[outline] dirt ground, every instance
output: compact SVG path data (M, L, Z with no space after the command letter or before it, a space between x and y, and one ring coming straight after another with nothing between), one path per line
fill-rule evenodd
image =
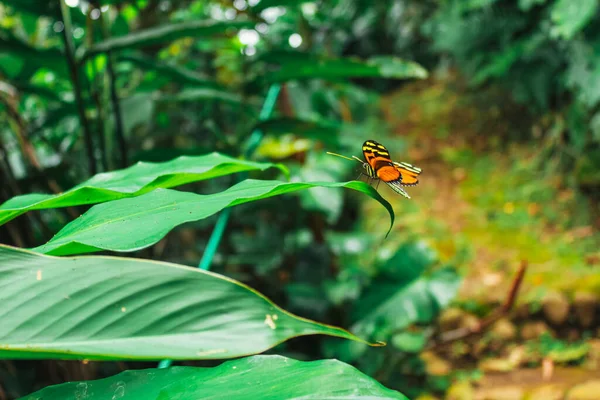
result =
M430 81L408 86L384 99L381 105L392 136L402 136L409 143L403 155L391 155L399 161L406 161L423 168L420 186L408 188L412 200L396 198L385 188L379 190L393 205L397 218L395 229L399 233L405 229L421 234L439 253L441 259L458 264L465 277L457 301L460 319L483 318L471 309L490 310L504 301L518 266L525 260L529 265L515 310L504 321L504 338L501 328L494 327L500 334L501 346L483 347L473 360L472 354L476 344L465 344L460 357L447 352L436 356L451 369L470 357L470 368L483 372L478 379L456 380L447 395L447 399L600 399L600 349L598 316L600 293L599 255L600 239L596 223L586 210L589 201L552 172L540 172L539 164L541 148L522 138L528 135L523 118L517 118L520 108L515 105L501 109L493 102L487 105L458 85ZM515 355L528 349L531 341L537 343L545 333L567 342L581 343L586 349L582 356L571 347L549 342L553 349L533 360L527 356L515 361ZM581 317L579 299L586 298L590 323ZM381 210L370 204L365 211L377 219ZM494 343L494 332L482 335ZM524 125L507 122L510 118L517 119Z

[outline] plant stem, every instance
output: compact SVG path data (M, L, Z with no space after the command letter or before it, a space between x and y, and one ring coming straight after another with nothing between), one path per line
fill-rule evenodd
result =
M199 269L208 270L221 240L229 219L231 212L231 208L227 208L220 213L216 224L199 264ZM269 118L273 113L281 87L279 84L273 84L269 89L258 119L263 121ZM250 158L260 143L264 134L261 130L255 129L250 136L246 150L244 153L244 158ZM242 174L241 179L245 178L247 174Z
M88 159L89 174L94 175L97 171L96 161L94 156L93 141L91 131L85 112L85 106L83 101L82 90L79 78L79 72L74 55L74 45L72 35L72 27L70 11L64 0L60 0L61 14L64 26L62 33L68 65L72 83L80 121L83 130L85 143Z
M107 68L110 90L110 98L111 100L115 123L115 135L119 146L120 160L120 165L122 169L128 166L128 148L124 133L122 113L118 96L116 82L116 73L114 67L114 60L112 52L109 49L106 54L107 60L106 68ZM110 39L110 32L104 18L102 11L100 14L100 22L104 40Z
M198 267L203 270L208 270L212 261L227 225L231 212L231 208L225 208L219 215L213 231L210 237Z
M446 346L451 343L468 338L475 335L481 334L489 327L501 318L507 316L511 311L517 299L518 293L527 269L528 263L526 260L522 260L518 270L514 277L510 288L504 303L477 324L476 325L445 332L441 334L439 340L427 347L428 350Z
M208 270L219 245L226 228L231 212L231 208L225 208L219 215L216 223L198 267L203 270ZM272 84L269 89L261 110L258 120L263 121L270 118L275 108L276 104L281 88L280 84ZM256 128L251 134L244 154L245 158L251 157L263 138L264 133ZM169 368L172 364L172 360L164 360L159 363L158 368ZM239 180L243 179L248 174L243 174Z
M107 67L110 85L110 94L115 120L115 134L119 145L121 164L122 169L128 166L128 148L124 133L123 123L123 119L120 104L118 97L116 85L116 75L113 64L113 58L110 52L107 55Z
M89 64L85 63L81 66L85 71L86 65L91 65L92 76L91 83L89 79L84 80L87 86L86 88L97 109L96 127L97 131L97 139L99 146L101 171L108 171L107 154L105 132L105 116L103 104L100 97L103 85L98 83L99 80L98 71L95 58L87 61ZM86 36L87 47L93 46L94 42L94 25L91 15L96 6L91 2L88 11L86 21L86 28L88 33Z

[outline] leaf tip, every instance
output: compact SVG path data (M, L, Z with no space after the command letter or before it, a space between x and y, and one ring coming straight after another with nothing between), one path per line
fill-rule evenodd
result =
M288 181L290 180L291 175L289 169L285 165L281 163L276 163L278 164L274 164L274 167L278 168L285 176Z

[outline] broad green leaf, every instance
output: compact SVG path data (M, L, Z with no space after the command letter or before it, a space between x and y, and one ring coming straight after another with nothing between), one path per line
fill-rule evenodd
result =
M29 79L32 73L42 67L46 68L64 77L68 77L67 66L64 55L58 48L36 48L15 37L11 32L4 30L0 30L0 51L11 55L13 59L16 58L21 59L24 64L24 69L29 70L27 76L21 76L21 80ZM37 61L36 63L30 63L33 59Z
M260 122L255 125L254 129L258 129L266 135L270 134L274 135L293 134L303 138L320 140L329 145L334 146L338 145L338 136L342 129L342 125L338 122L320 121L313 121L284 117L280 118L275 118Z
M250 8L253 13L258 13L268 8L273 7L290 7L300 5L303 3L312 2L309 0L260 0L257 4Z
M579 32L589 23L596 14L598 7L598 0L581 0L577 1L569 0L557 0L552 7L551 18L554 24L554 34L568 40L573 38Z
M36 359L47 358L115 360L120 359L154 360L163 359L222 359L260 353L290 338L305 335L322 334L365 342L345 330L297 317L283 310L252 289L234 280L217 274L175 264L140 259L96 256L61 258L47 256L0 244L0 317L0 358L19 359Z
M163 162L183 155L188 156L196 156L207 153L211 150L207 146L203 147L184 147L159 147L146 150L141 150L130 157L136 162L140 161L159 162Z
M174 82L184 85L192 85L210 88L218 88L222 86L205 76L196 72L174 64L160 62L152 58L139 55L124 55L119 57L119 61L127 61L142 69L156 72L160 75L170 78Z
M173 228L184 223L201 220L215 214L225 208L249 202L316 187L340 188L345 187L362 192L377 200L388 210L391 220L390 231L393 224L394 215L391 205L372 187L366 183L357 181L345 182L284 182L273 180L266 181L249 179L237 184L222 192L209 195L202 195L165 189L160 189L135 198L123 199L95 206L78 218L67 225L47 243L36 248L38 252L56 255L78 254L102 250L107 250L125 252L138 250L152 245L160 240Z
M328 58L306 53L283 51L274 51L261 57L259 61L277 65L276 70L266 72L262 77L267 83L282 82L291 80L316 78L327 79L344 79L354 77L374 77L399 79L418 78L425 79L428 75L427 71L417 63L393 57L375 57L365 61L351 58Z
M36 15L55 16L59 14L59 4L57 1L37 0L4 0L1 2L11 7L17 11L30 13Z
M120 100L123 117L122 119L123 123L123 128L127 137L133 137L132 132L134 128L140 125L146 125L151 121L154 114L155 104L151 93L145 92L138 92L140 93L135 93L131 96Z
M162 369L130 370L109 378L93 381L71 382L46 388L23 398L20 400L55 400L75 400L79 399L98 400L117 398L124 400L164 400L168 399L187 400L252 400L259 399L263 400L358 399L380 400L387 399L408 400L401 393L386 388L372 378L365 375L350 365L334 360L324 360L308 362L299 361L279 356L255 356L242 359L229 361L213 368L177 367Z
M33 84L26 81L16 81L12 82L17 89L21 92L36 95L51 101L58 102L63 104L71 109L73 113L76 113L76 108L74 104L70 101L66 101L61 97L61 93L52 88L45 86L41 84Z
M191 37L209 36L223 34L243 28L250 28L254 26L254 22L244 21L236 21L226 22L201 20L196 21L177 23L173 23L136 32L123 36L111 38L98 43L87 49L81 48L77 54L78 59L83 60L93 55L110 51L115 51L146 46L153 44L169 42L180 38Z
M413 332L403 331L399 333L392 336L391 343L395 348L403 352L412 353L417 353L423 350L423 349L427 343L427 336L422 332Z
M9 78L14 79L20 72L25 62L24 58L17 57L7 52L0 52L0 72Z
M244 104L242 97L234 93L228 91L208 88L192 88L190 89L185 89L180 92L170 95L160 95L156 97L156 101L169 103L176 102L188 102L211 101L218 101L237 106L243 106Z
M360 299L354 302L353 318L356 322L352 326L352 330L362 337L385 342L391 341L393 346L404 351L416 351L416 337L411 339L411 344L401 332L413 324L430 324L440 311L445 308L457 293L461 280L457 273L450 269L442 269L428 276L422 276L411 281L397 281L387 276L383 276L373 281L369 289ZM331 343L328 349L330 355L348 362L354 362L362 357L368 348L360 342L342 342L340 343Z
M400 246L393 256L388 259L378 269L379 273L387 278L391 278L398 283L408 283L418 278L430 267L438 261L438 255L436 251L423 240L408 241Z
M526 12L530 10L536 6L546 3L547 0L518 0L518 5L520 10Z
M9 200L0 205L0 225L5 223L30 210L64 207L97 203L141 195L157 188L167 188L239 172L254 170L264 170L271 167L277 167L286 172L285 167L269 163L259 163L236 159L217 153L212 153L207 155L190 157L182 156L167 162L158 163L140 162L128 168L107 173L102 173L95 176L68 191L57 195L37 194L22 195Z
M401 330L414 323L430 323L441 310L448 305L457 293L461 280L454 270L446 269L433 273L430 277L424 276L408 284L389 281L380 281L375 283L372 290L360 301L371 304L371 308L353 327L357 332L368 337L382 337L393 332Z

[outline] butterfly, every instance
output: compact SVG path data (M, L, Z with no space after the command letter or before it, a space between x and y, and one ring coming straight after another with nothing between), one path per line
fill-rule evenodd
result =
M352 159L359 161L367 173L360 173L367 175L369 181L376 180L385 182L391 189L407 198L411 198L402 186L413 186L418 184L418 178L422 169L405 162L395 162L391 160L389 152L386 147L374 140L368 140L363 143L362 150L365 161L355 156L350 158L333 153L327 152L328 154L343 157L341 158Z

